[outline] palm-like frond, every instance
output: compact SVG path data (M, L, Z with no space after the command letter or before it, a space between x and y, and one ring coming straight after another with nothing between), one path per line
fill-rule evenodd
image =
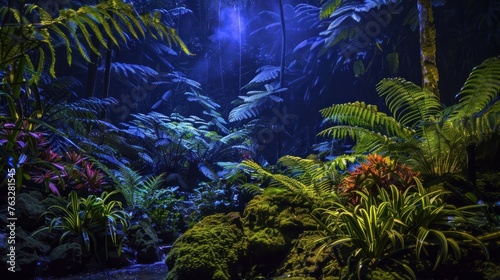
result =
M324 0L320 12L320 18L323 19L330 17L337 8L341 5L342 1L343 0Z
M229 121L231 122L238 121L258 116L273 103L270 102L281 102L284 100L278 95L281 93L286 91L288 89L282 88L274 88L273 86L265 84L266 90L264 91L249 91L246 96L239 96L239 98L243 100L242 104L232 110L229 114Z
M385 97L386 103L396 120L401 124L416 130L422 123L439 114L443 109L437 96L432 93L426 91L412 83L400 78L393 79L385 79L378 83L377 90L381 97Z
M476 114L477 114L488 108L492 103L497 101L500 91L500 57L495 57L486 60L480 65L474 68L460 91L457 95L458 101L457 107L452 117L456 119L469 118Z
M395 136L405 138L411 138L414 133L414 131L402 125L395 119L384 113L378 111L376 106L372 105L368 105L363 102L354 102L356 103L338 104L332 105L331 107L323 109L320 112L325 119L339 124L348 124L349 126L356 127L358 126L374 132L383 133L390 137ZM320 133L326 135L333 133L333 129L327 129Z
M253 88L276 81L279 77L280 73L280 67L278 66L267 65L261 67L256 71L257 75L247 84L242 88L246 89L249 88Z

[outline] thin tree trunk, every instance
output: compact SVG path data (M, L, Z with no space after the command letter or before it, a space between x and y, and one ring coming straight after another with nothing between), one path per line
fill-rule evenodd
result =
M284 13L283 5L282 0L279 0L280 12L281 25L282 37L282 45L281 55L280 76L280 87L284 87L285 85L284 75L285 73L285 64L286 44L286 31Z
M422 72L422 87L427 90L435 94L440 99L439 86L438 88L439 76L438 69L436 63L436 31L432 9L431 0L417 0L417 4L420 29L420 53Z
M110 79L111 69L112 49L111 51L112 46L111 43L108 43L108 48L106 52L105 72L104 77L102 96L103 99L108 97L109 93ZM101 120L104 120L106 117L106 109L104 108L101 112Z
M90 56L90 62L88 62L87 67L88 71L87 73L86 98L94 97L95 88L96 84L97 76L97 72L99 60L99 55L91 51Z

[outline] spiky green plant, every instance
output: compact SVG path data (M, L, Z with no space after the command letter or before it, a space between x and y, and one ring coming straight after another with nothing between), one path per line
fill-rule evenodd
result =
M98 242L97 235L102 232L105 234L105 253L107 259L108 253L107 243L109 234L113 245L115 245L119 254L121 253L121 249L122 239L118 236L118 232L127 230L129 223L129 217L126 212L122 210L121 202L112 199L112 196L118 192L117 190L110 192L104 192L99 196L91 195L86 198L79 198L77 193L73 190L68 196L69 202L65 207L58 205L51 206L43 215L50 219L49 225L41 228L31 234L34 235L46 230L59 232L61 234L60 239L60 244L68 239L76 241L80 240L85 249L89 252L93 252L97 255ZM91 244L93 249L91 251Z
M443 197L447 192L443 190L428 191L422 185L419 180L415 178L416 185L402 191L393 185L378 189L378 195L374 195L365 191L357 191L360 197L360 203L354 206L336 202L331 209L316 209L321 215L322 219L317 221L324 231L325 237L317 240L321 244L321 251L331 246L337 247L343 244L352 244L355 248L351 255L357 262L356 271L358 278L362 279L363 266L375 267L383 261L390 261L403 267L412 278L416 278L415 274L409 265L398 260L398 254L404 252L413 252L417 259L422 259L422 252L429 252L423 248L438 247L437 256L426 255L426 258L434 259L434 269L448 260L451 254L454 260L459 260L461 256L461 246L479 247L488 259L489 254L485 244L471 233L469 229L477 229L485 225L485 220L482 216L481 205L475 205L458 208L444 202Z

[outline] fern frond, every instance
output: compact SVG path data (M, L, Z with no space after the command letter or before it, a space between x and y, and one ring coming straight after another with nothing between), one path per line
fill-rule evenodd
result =
M115 182L116 186L123 194L128 206L132 207L136 207L139 202L140 198L139 192L144 192L144 190L137 189L143 180L143 177L139 173L132 169L124 165L119 168L119 170L115 172L115 177L117 181Z
M279 66L265 65L256 70L257 74L249 83L242 87L245 89L251 88L275 81L276 81L279 76L280 68Z
M111 63L111 70L114 75L118 76L118 80L135 80L145 82L147 82L148 78L158 75L157 71L149 67L144 65L126 63L116 62Z
M335 104L328 108L320 110L323 117L335 123L343 124L347 124L351 126L359 126L368 129L368 130L386 134L390 137L395 136L403 138L410 138L415 133L410 129L406 128L399 123L392 117L388 116L384 113L378 111L376 106L372 105L368 105L363 102L354 102L356 103L339 104ZM328 135L330 132L323 132L319 133ZM340 137L344 138L345 136Z
M496 57L485 60L481 65L474 68L459 93L457 94L458 102L456 110L452 117L456 119L469 117L480 112L490 106L491 102L498 99L500 92L500 57Z
M246 183L239 186L239 188L242 193L253 197L254 196L258 195L263 193L264 189L262 188L261 188L255 184L250 183Z
M214 171L212 167L211 167L205 162L200 162L198 165L198 169L209 179L215 182L221 181L220 180L220 179L216 172Z
M320 19L325 19L331 16L334 11L339 7L342 2L342 0L326 0L324 4L323 2L320 12Z
M401 78L396 78L392 79L384 79L377 84L377 90L380 96L386 98L386 103L396 120L403 125L416 130L422 123L430 118L439 114L443 109L438 97L432 93L426 91L416 85Z
M151 12L147 14L141 15L142 21L147 29L151 32L151 36L156 37L155 33L160 37L158 38L167 40L168 44L171 45L174 43L179 46L184 53L188 55L193 55L189 50L185 44L180 38L177 33L176 30L166 25L162 22L161 17L162 13L157 10Z
M344 154L336 157L332 160L325 164L327 166L326 170L338 170L343 171L347 170L350 165L356 163L357 163L366 159L366 156L358 154L348 155Z
M274 102L282 102L283 100L277 95L276 95L288 90L284 88L280 88L276 89L269 85L266 85L266 91L249 91L246 96L239 96L239 98L243 100L242 104L232 110L229 114L229 121L232 122L250 118L258 116L263 111L269 106L271 101Z

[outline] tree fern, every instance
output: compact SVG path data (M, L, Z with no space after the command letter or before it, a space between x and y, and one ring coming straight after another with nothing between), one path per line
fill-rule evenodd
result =
M394 117L390 117L377 111L377 107L360 103L353 103L334 105L321 111L326 120L330 120L337 124L320 132L320 135L343 139L349 137L356 141L355 152L378 152L382 154L389 153L422 173L433 174L451 173L461 171L466 165L466 147L471 143L479 144L484 143L494 134L498 133L500 122L498 95L500 91L500 63L498 58L487 59L482 65L474 69L458 96L459 101L456 105L443 109L436 97L417 86L402 79L384 79L378 84L377 89L380 95L385 98L388 106Z

